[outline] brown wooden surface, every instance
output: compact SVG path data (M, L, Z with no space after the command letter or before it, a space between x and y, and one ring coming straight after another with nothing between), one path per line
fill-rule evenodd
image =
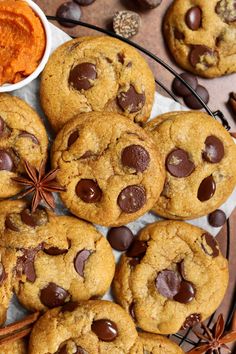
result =
M111 22L114 12L121 9L135 10L139 12L142 18L142 24L138 35L133 38L133 40L145 47L171 65L178 72L182 72L181 68L177 67L170 56L165 44L162 33L162 24L163 16L167 8L173 0L164 0L158 8L148 11L142 11L134 4L138 1L126 0L96 0L95 3L87 7L83 7L81 20L105 28L111 28ZM229 92L236 91L236 74L224 77L210 80L199 78L199 82L206 86L210 93L210 100L209 107L213 110L221 109L230 123L232 130L236 131L236 125L232 115L228 109L226 104ZM227 294L220 309L226 317L232 302L236 300L233 296L235 285L236 257L236 209L231 216L229 222L230 233L231 237L230 246L230 282ZM41 7L47 15L55 15L59 5L65 1L62 0L34 0ZM172 77L167 71L162 69L159 65L149 61L156 78L164 83L170 88ZM95 32L79 27L73 29L69 29L59 26L57 22L52 22L71 35L79 36L91 34L94 36ZM226 224L217 237L224 255L226 252L227 226Z

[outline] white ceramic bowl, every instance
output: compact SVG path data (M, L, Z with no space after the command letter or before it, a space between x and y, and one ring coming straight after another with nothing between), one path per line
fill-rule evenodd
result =
M39 75L43 70L49 58L51 50L52 39L51 36L51 30L50 25L45 15L38 5L36 4L31 0L25 0L33 10L38 16L40 19L43 25L45 31L46 37L46 45L44 54L38 66L33 73L28 76L24 79L14 84L5 84L1 86L0 87L0 92L8 92L19 89L25 86L38 77Z

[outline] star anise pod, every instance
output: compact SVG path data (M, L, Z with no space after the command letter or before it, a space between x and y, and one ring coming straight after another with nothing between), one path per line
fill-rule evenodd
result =
M22 177L15 177L11 179L21 185L27 188L19 196L19 198L22 198L29 194L33 193L32 204L31 208L33 213L35 211L42 200L51 208L54 209L55 207L55 201L52 192L58 192L65 191L65 188L60 185L55 179L57 174L59 170L58 168L50 171L49 173L45 174L45 161L42 162L38 171L28 162L24 160L24 165L27 176L26 178Z
M212 354L219 354L221 353L221 349L225 349L229 354L231 352L229 348L226 344L236 340L236 331L234 331L234 330L224 334L225 325L224 321L223 316L224 315L220 314L213 328L211 329L210 329L202 323L201 325L205 332L204 334L194 331L193 331L197 337L203 341L204 342L197 347L188 352L188 354L199 354L203 353Z

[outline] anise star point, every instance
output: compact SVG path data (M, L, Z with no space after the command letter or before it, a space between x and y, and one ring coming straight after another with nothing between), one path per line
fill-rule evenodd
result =
M32 193L33 193L32 204L32 213L36 210L41 201L44 201L50 208L55 209L55 202L52 192L60 192L65 191L65 188L60 185L56 180L56 177L59 170L58 168L50 171L45 175L45 161L42 162L38 171L30 163L25 160L24 163L25 170L27 174L27 177L13 177L12 180L27 188L19 195L19 198L22 198Z

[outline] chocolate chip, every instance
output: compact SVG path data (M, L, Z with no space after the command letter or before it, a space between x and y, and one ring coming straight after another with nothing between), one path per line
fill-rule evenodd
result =
M206 68L216 65L218 58L217 52L216 52L210 48L202 45L195 45L191 50L189 55L189 59L190 63L193 67L195 67L199 64L203 65Z
M137 172L144 172L148 167L150 160L150 156L149 154L145 148L139 145L130 145L123 149L121 156L122 165L133 169Z
M65 289L52 282L49 283L43 288L40 293L40 299L43 305L44 305L49 308L52 308L64 305L64 304L66 300L70 295Z
M84 277L84 271L85 263L90 256L92 252L88 250L85 249L79 252L78 252L74 260L74 266L77 273L82 277Z
M34 144L39 145L39 142L35 135L32 134L25 131L21 132L19 135L19 137L23 137L28 138L32 140Z
M218 163L223 159L224 155L224 146L221 140L219 139L215 136L211 135L212 136L208 136L205 141L205 149L203 152L203 158L207 161L211 163Z
M80 158L81 159L85 159L89 158L93 156L95 157L98 156L98 155L94 153L90 150L86 151Z
M201 109L203 108L202 103L193 95L195 94L190 94L184 97L184 101L187 106L192 109ZM207 104L209 101L209 93L206 88L200 85L198 85L195 91L196 91L197 94L202 98L203 102Z
M142 208L145 205L146 201L146 192L144 188L142 186L138 185L132 185L123 189L120 193L118 197L117 202L122 211L128 213L132 213L136 212Z
M229 97L228 104L231 109L233 114L236 115L236 92L231 92L229 95Z
M201 26L202 18L202 13L201 9L197 6L190 8L187 12L185 18L186 25L192 30L194 31L198 30Z
M214 258L218 256L219 254L219 247L217 242L213 236L208 233L204 233L202 236L202 241L201 246L204 252L208 255L213 257Z
M102 191L98 185L97 182L90 179L81 179L78 183L76 187L76 193L79 198L86 203L96 203L100 201L102 197Z
M180 178L189 176L193 171L194 171L195 167L194 163L189 159L189 156L187 152L181 149L176 149L171 152L168 155L166 159L166 168L171 175Z
M123 251L127 250L130 246L133 240L134 236L132 232L129 228L125 226L120 226L122 227L114 227L109 230L107 235L107 239L109 242L112 248L119 251Z
M177 40L184 40L185 37L183 33L181 32L176 28L174 30L174 35Z
M65 254L68 252L68 249L61 249L57 247L48 247L50 248L45 248L43 249L44 253L48 254L49 255L55 256Z
M184 280L185 276L184 265L184 260L183 260L177 264L177 269L179 273Z
M171 270L167 270L160 271L156 279L156 287L159 293L163 296L169 299L173 299L176 294L178 294L180 288L181 282L181 277L179 273Z
M134 309L135 305L134 302L132 302L129 307L129 312L134 321L136 321L136 317Z
M155 8L161 4L162 0L139 0L137 1L141 4L140 5L144 7L144 8L151 9Z
M66 343L65 345L64 345L60 348L59 348L55 354L68 354L67 347Z
M140 111L143 107L145 103L145 95L146 94L142 93L141 94L137 92L133 85L132 84L128 90L128 91L119 93L117 99L118 104L121 108L123 111L127 111L129 113L134 113Z
M70 147L73 143L74 145L74 143L79 137L79 133L77 129L76 131L75 131L72 133L70 135L68 139L68 141L67 146Z
M137 266L140 262L141 258L133 258L129 260L129 264L131 268L133 268Z
M4 121L1 116L0 118L0 138L3 134L4 135L5 122Z
M222 0L218 2L215 9L216 13L221 17L221 19L227 23L230 23L236 21L236 0Z
M87 354L87 353L82 347L78 346L75 343L74 346L73 350L76 349L76 351L73 351L73 354ZM69 354L69 352L67 350L67 344L65 344L60 348L59 348L55 354Z
M12 158L8 152L4 150L0 150L0 170L12 171L14 167L14 164Z
M90 5L96 1L94 0L74 0L75 2L82 6L86 6Z
M19 229L14 223L11 219L11 214L10 214L6 216L5 223L5 227L6 229L10 229L10 230L18 232L19 230Z
M113 18L113 28L115 33L125 38L129 38L137 34L139 30L141 19L138 13L131 11L126 10L122 10L116 12Z
M195 295L195 289L192 283L184 280L180 283L180 286L178 292L174 297L174 300L178 302L183 303L185 304L190 302L194 299Z
M48 222L48 218L47 214L44 210L38 209L34 212L31 213L29 209L24 209L20 214L22 222L31 227L35 227L44 225Z
M41 243L38 247L34 248L24 249L20 249L20 250L23 254L23 255L17 258L16 271L18 276L20 276L25 273L27 281L34 283L36 279L36 275L34 265L35 258L37 254L42 248L42 244Z
M223 210L217 209L208 215L208 220L210 225L214 227L219 227L225 224L226 220L226 215Z
M62 313L67 312L72 312L77 308L79 304L78 302L74 302L70 301L71 302L68 302L64 305L63 306L61 309L61 311Z
M201 183L199 187L197 196L200 201L203 202L208 200L212 198L215 192L216 188L216 184L212 176L213 175L206 177Z
M3 265L1 261L0 263L0 286L2 285L7 276Z
M201 315L196 313L194 314L192 314L187 317L184 323L181 328L183 330L187 329L188 328L192 327L201 322Z
M130 247L126 253L127 257L131 257L134 258L136 257L141 258L145 255L147 248L147 243L144 241L139 240L135 239L132 243Z
M57 10L56 15L57 17L61 17L63 19L67 19L72 20L79 21L81 16L81 10L78 4L74 3L76 2L69 1L62 4ZM68 22L58 21L62 26L70 28L74 27L77 25Z
M92 330L97 336L100 340L107 342L110 342L115 340L118 335L118 329L116 323L110 320L106 319L99 319L101 320L97 320L93 321L92 326L91 325Z
M191 93L187 87L177 78L176 77L173 81L172 86L172 91L177 95L181 97L187 96L187 95L191 94ZM195 91L198 85L198 82L197 77L189 73L181 73L180 75Z
M94 84L94 80L97 78L97 74L96 67L93 63L84 62L75 66L70 72L69 79L69 83L74 89L79 90L86 90L90 89L93 85Z
M125 59L125 54L122 52L121 52L117 54L118 61L123 65L124 65Z

